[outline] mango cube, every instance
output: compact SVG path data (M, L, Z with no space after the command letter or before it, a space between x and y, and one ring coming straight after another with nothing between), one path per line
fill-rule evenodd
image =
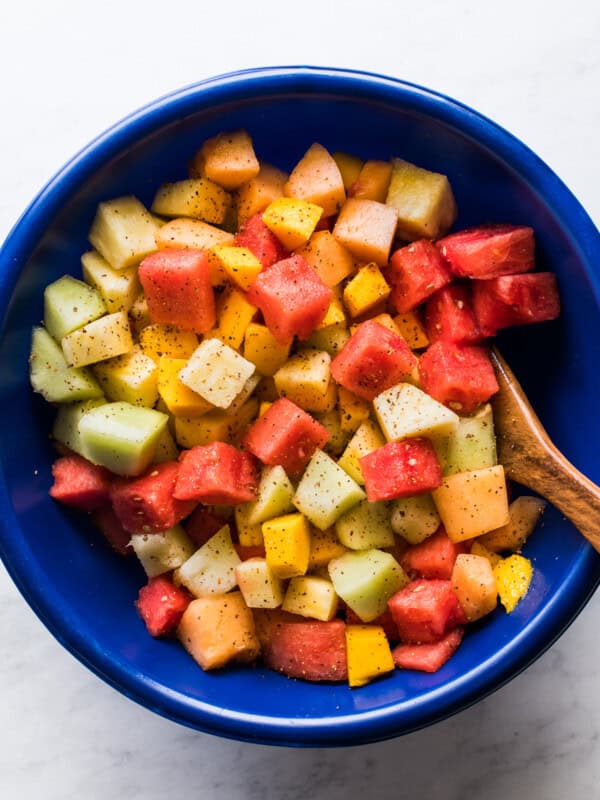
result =
M327 230L322 230L314 233L303 247L297 251L313 268L322 281L328 286L333 287L338 285L347 277L355 271L355 264L351 253Z
M411 437L437 437L451 435L459 426L459 416L418 388L408 383L400 383L380 393L372 403L382 431L389 442Z
M284 186L288 178L288 174L265 162L260 162L260 169L257 175L246 182L238 188L236 195L236 204L239 228L243 226L252 216L265 210L270 203L279 198L284 196Z
M311 535L309 563L308 570L311 571L326 567L331 560L344 554L347 550L340 542L334 528L329 528L322 531L313 527Z
M234 515L239 543L244 546L259 546L263 545L263 539L262 526L260 522L249 521L253 508L253 503L243 503L235 506Z
M351 687L359 687L365 685L375 679L393 671L395 666L389 644L383 627L375 625L348 625L345 632L346 638L348 673L348 682Z
M421 349L426 348L429 344L429 338L419 315L414 309L397 315L394 319L399 333L405 340L411 349Z
M128 319L126 312L122 311L103 316L74 331L63 338L61 344L68 366L73 367L81 367L119 356L133 349L133 341Z
M262 218L265 224L277 237L286 249L293 250L300 247L306 243L312 234L322 214L322 208L310 202L289 197L284 197L271 202L263 213Z
M283 579L305 574L308 567L310 551L310 527L305 516L300 513L292 513L269 520L262 524L262 530L267 562L275 575Z
M259 273L262 269L262 264L248 248L228 245L217 245L212 248L211 253L219 262L227 277L243 291L247 291Z
M198 338L192 331L183 331L173 326L156 324L152 324L143 328L139 334L139 343L144 353L158 365L160 360L164 356L172 358L187 359L192 355L198 346Z
M392 172L392 165L389 161L371 160L367 160L364 164L351 190L352 197L385 203Z
M391 289L376 263L371 263L359 269L357 273L349 282L344 289L343 300L345 306L352 317L357 317L364 314L372 309L389 296Z
M124 401L139 406L153 408L158 398L158 371L155 363L137 346L128 352L122 355L95 365L93 371L108 400L115 401Z
M217 408L199 417L175 417L175 435L177 443L184 448L189 448L199 445L206 445L216 441L235 443L250 423L256 416L258 409L258 401L254 398L249 398L234 415Z
M188 217L198 219L214 224L222 224L231 202L231 196L220 186L206 178L182 180L174 183L167 183L160 186L154 198L152 209L154 213L167 217Z
M246 382L255 371L255 366L230 347L217 339L210 339L202 342L198 347L180 372L179 377L183 384L187 386L217 408L227 409L243 389Z
M332 526L340 516L366 497L359 485L330 457L321 450L316 450L302 476L293 500L295 506L318 528L323 530Z
M98 206L89 234L89 241L114 270L119 270L136 266L148 255L157 249L155 236L158 230L156 223L141 202L131 195L109 201L101 202Z
M280 396L284 396L305 410L315 412L324 412L330 410L334 407L336 399L336 388L331 376L330 366L331 358L328 353L316 350L303 350L290 357L286 362L274 375L275 385Z
M371 406L369 402L355 395L344 387L338 386L338 404L340 412L340 422L342 430L353 433L369 418Z
M284 345L279 344L267 326L259 323L250 323L245 330L243 355L246 359L254 364L258 372L266 376L273 376L279 368L283 366L289 356L290 344Z
M337 613L338 598L330 580L314 576L298 576L291 579L283 600L282 609L290 613L323 621L330 621Z
M334 237L361 262L374 262L380 266L387 264L397 225L397 214L395 210L387 205L370 200L349 198L344 205L339 214L333 230Z
M352 185L357 180L363 165L363 160L356 156L341 151L337 151L332 154L332 157L336 163L340 171L345 189L348 191Z
M158 368L158 391L169 411L174 416L197 417L202 416L215 407L180 381L179 374L187 363L187 359L174 358L167 356L162 356L159 361Z
M238 585L248 608L277 608L282 604L284 597L284 585L282 580L274 574L266 560L262 558L252 558L241 562L236 568L236 577Z
M216 315L217 327L214 333L219 339L231 348L238 349L242 344L248 326L256 314L257 308L250 303L242 292L232 287L227 287L217 302Z
M496 582L499 598L507 613L512 613L519 602L528 592L533 574L533 568L530 560L519 555L514 554L502 560L494 567L493 572Z

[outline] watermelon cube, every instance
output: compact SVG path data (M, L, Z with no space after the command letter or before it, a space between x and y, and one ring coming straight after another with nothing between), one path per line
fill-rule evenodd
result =
M202 505L198 505L183 525L187 535L197 547L201 547L216 533L225 525L227 524L227 520L217 515L210 509Z
M330 621L279 622L273 625L269 633L267 642L263 645L263 657L267 666L290 677L313 681L341 681L347 679L347 666L345 633L346 625L342 620L337 619Z
M423 438L415 438L396 442L390 442L359 459L368 499L373 502L412 496L428 492L440 486L442 482L442 470L435 451L429 439Z
M426 304L425 315L426 331L431 343L441 340L464 344L471 344L479 342L483 338L473 311L469 290L464 285L453 284L441 288L430 297Z
M463 639L463 628L456 628L437 642L428 644L399 644L392 651L392 655L395 665L401 669L416 670L431 673L437 672L451 657L457 649Z
M541 322L556 319L560 313L560 301L555 274L547 272L502 276L494 279L474 282L473 291L473 305L476 318L483 334L487 336L494 335L497 330L511 326Z
M470 413L496 393L499 388L491 361L487 352L483 347L472 345L459 345L441 340L431 345L419 359L419 374L423 390L440 403L464 414Z
M119 554L125 556L132 555L134 551L131 545L131 533L125 530L110 504L104 506L93 513L92 518L93 523L103 535L110 546Z
M437 532L419 544L409 547L403 555L400 563L404 570L411 576L422 578L450 580L456 559L459 554L469 552L468 546L464 543L455 543L450 540L443 527L440 527Z
M468 277L478 279L489 279L504 275L527 272L534 268L534 240L533 229L526 226L504 225L491 225L468 229L447 236L437 241L437 247L447 262L453 274L459 277Z
M178 499L173 494L179 471L179 463L172 461L152 466L144 475L134 478L117 478L111 488L110 497L114 511L124 529L134 534L155 533L166 531L190 514L196 503Z
M150 579L147 585L141 588L135 605L149 632L154 637L159 637L173 632L179 623L184 612L192 599L186 591L176 586L165 576L161 575Z
M246 448L264 463L273 466L278 464L282 466L288 476L293 478L300 475L317 449L323 447L330 438L330 433L310 415L286 398L280 398L272 404L270 408L251 425L244 438L243 443Z
M169 249L154 253L144 259L139 268L139 278L145 293L149 315L153 323L174 325L183 330L189 330L199 334L209 331L215 324L215 301L211 281L208 260L205 251L187 249L183 250Z
M262 212L251 217L237 235L235 241L236 246L248 248L261 263L264 269L268 268L277 262L286 258L290 255L275 235L266 225L262 218Z
M416 644L437 642L452 630L466 621L453 589L451 581L435 579L418 579L413 581L399 591L387 602L397 628L400 640L404 643Z
M78 455L74 454L59 458L53 463L52 470L54 482L49 491L50 496L62 503L86 511L93 511L100 508L108 503L111 484L113 477L107 469L95 465Z
M391 298L392 306L400 313L404 313L419 305L437 290L451 281L452 276L450 271L439 251L430 241L424 239L412 243L395 251L390 260L387 277L392 287Z
M208 445L199 445L181 454L178 477L174 490L174 497L180 500L195 500L206 504L231 505L255 500L258 486L257 466L253 456L249 453L241 451L229 444L218 441Z
M375 321L369 320L359 325L355 333L336 356L331 364L331 374L338 383L359 397L371 401L384 390L400 382L411 373L417 363L416 358L402 337Z
M302 256L297 255L279 261L258 275L247 293L249 302L260 309L267 326L280 345L289 344L296 335L302 340L309 337L326 315L332 298L332 290L322 282L314 270Z

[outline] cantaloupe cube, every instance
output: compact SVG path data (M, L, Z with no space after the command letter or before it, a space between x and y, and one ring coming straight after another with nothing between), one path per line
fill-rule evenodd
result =
M228 278L243 291L247 291L259 273L262 269L262 264L248 248L228 245L217 245L212 248L211 253L217 260Z
M106 315L88 324L64 337L61 343L62 349L69 366L80 367L96 363L103 360L116 357L128 352L133 348L133 343L127 313L123 311Z
M246 359L254 364L258 372L266 376L273 376L288 358L291 345L283 345L279 344L267 326L257 323L249 323L245 329L243 354Z
M131 545L148 577L153 577L178 568L194 554L195 547L180 524L162 533L136 534L131 537Z
M122 355L95 365L93 371L108 400L115 401L124 401L135 405L153 408L158 398L158 372L155 362L142 352L140 346L135 346L132 350Z
M336 151L331 155L337 165L343 180L344 188L348 191L352 185L357 180L363 165L363 160L356 156L340 151Z
M347 198L341 173L336 162L325 148L318 143L314 143L308 150L292 171L283 191L287 197L305 200L322 208L324 216L331 216L337 214Z
M298 576L292 578L289 583L282 604L282 609L287 612L323 621L329 621L336 615L338 604L338 597L330 580L314 576Z
M275 575L283 579L305 574L308 567L310 551L310 527L305 516L300 513L292 513L266 521L262 525L263 538L267 562Z
M275 200L284 196L284 186L288 178L288 174L265 162L260 162L260 169L257 175L240 186L236 193L235 200L239 226L243 227L248 220L256 214L264 211L269 204Z
M459 422L458 415L432 398L420 389L408 383L400 383L380 393L372 403L382 431L389 442L411 437L437 437L450 435L457 429Z
M352 254L327 230L322 230L314 233L303 247L296 251L313 267L320 278L326 285L331 287L339 285L343 280L355 271L355 264Z
M179 566L174 575L175 582L179 585L183 585L193 594L198 597L213 594L224 594L234 588L237 584L235 573L235 568L240 564L240 559L233 545L229 525L224 526Z
M256 634L252 613L244 601L241 592L232 592L225 595L204 597L192 601L184 613L177 629L177 636L185 648L204 671L222 667L231 662L249 663L257 658L260 648L260 644Z
M249 303L244 294L233 287L228 287L223 293L217 303L216 312L217 324L215 335L225 344L232 348L237 349L241 346L248 326L254 317L257 311L256 307Z
M200 150L194 158L193 167L198 174L206 177L228 190L233 191L246 182L258 175L260 167L254 151L252 140L248 133L244 130L236 130L229 132L222 132L204 142Z
M386 200L386 204L397 211L398 219L398 234L404 239L411 241L422 238L435 239L446 234L455 220L457 212L456 205L448 178L444 175L423 169L401 159L392 159L393 170Z
M230 347L217 339L208 339L199 345L179 374L180 381L217 408L227 409L243 389L246 382L255 371L255 366Z
M175 417L175 435L177 443L184 448L189 448L199 445L207 445L217 441L222 441L233 444L241 437L246 428L255 417L258 411L258 400L254 397L246 401L235 415L219 409L207 413L199 417Z
M119 270L114 270L103 257L95 251L88 251L81 257L82 270L85 281L96 289L100 294L109 313L120 311L129 311L133 305L141 290L136 268L132 267Z
M395 500L392 505L391 525L394 532L400 536L411 545L419 544L433 534L439 528L441 521L431 494L427 493L418 496L403 498Z
M215 224L221 224L231 203L231 197L223 188L207 178L185 179L172 183L167 183L160 186L154 198L152 212L171 218L188 217Z
M519 555L514 554L500 561L494 568L494 575L500 600L507 613L512 613L519 602L528 592L533 574L533 568L530 560Z
M338 465L355 481L360 485L364 485L364 479L360 465L360 460L363 456L367 455L385 444L385 439L378 426L373 420L366 419L358 428L338 461Z
M426 348L429 344L429 339L422 321L419 315L414 309L397 315L394 319L399 333L405 340L411 349L421 349Z
M235 236L230 232L214 226L200 220L185 218L176 218L166 223L157 233L156 240L158 249L199 249L207 251L211 281L212 286L222 285L226 279L224 271L218 260L212 255L211 250L215 245L234 245Z
M331 358L328 353L316 350L302 350L289 358L286 362L274 375L275 385L280 396L284 396L305 410L315 412L322 412L330 410L335 406L336 398L336 388L330 373Z
M472 554L458 554L453 569L451 578L454 591L468 621L472 622L486 615L495 609L497 604L497 588L493 570L490 561L483 556Z
M156 237L158 226L141 202L132 196L126 196L99 204L88 238L91 244L110 265L114 269L119 270L138 265L145 257L156 250Z
M397 212L389 206L375 201L349 198L341 209L333 230L334 237L358 259L363 262L374 262L380 266L387 264L397 225Z
M282 604L284 597L284 582L273 572L264 558L255 557L241 562L236 568L237 583L246 603L249 608L277 608Z
M139 343L144 353L158 365L163 356L171 358L188 359L194 352L198 346L198 337L192 331L183 331L170 325L151 324L143 328L139 334Z
M345 630L348 668L348 681L351 688L359 687L367 684L373 680L394 671L395 666L390 647L383 627L375 625L348 625Z
M371 200L384 203L386 200L392 172L392 165L389 161L367 160L364 164L350 191L350 195L355 198Z
M311 531L310 552L308 570L314 571L320 568L326 568L331 560L344 554L348 550L340 542L334 528L329 528L322 531L314 527Z
M323 530L332 526L340 516L366 497L359 485L330 457L321 450L316 450L307 466L298 486L293 501L295 506L318 528Z
M505 475L503 465L445 477L441 486L432 493L438 512L450 539L455 542L473 538L500 527L509 521L509 513Z
M507 551L515 552L521 549L535 528L547 504L543 499L531 496L520 496L509 505L509 520L507 524L482 536L479 541L487 548L496 553Z
M270 203L263 213L262 218L265 224L275 235L288 250L294 250L305 244L312 234L322 214L322 208L313 203L289 197L283 197Z
M340 412L340 422L342 430L354 433L360 426L364 422L369 418L371 406L369 402L363 399L358 397L344 387L338 386L338 404ZM382 441L382 444L386 442Z
M360 268L354 277L346 284L343 294L343 302L351 317L357 317L368 312L389 296L391 289L383 276L376 263L371 263Z
M179 372L187 365L187 359L174 358L167 356L162 356L159 361L158 368L158 391L169 411L173 416L198 417L214 409L213 405L181 382L179 378Z

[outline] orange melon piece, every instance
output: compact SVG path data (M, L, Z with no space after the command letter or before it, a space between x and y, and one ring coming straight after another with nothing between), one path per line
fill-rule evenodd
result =
M314 233L309 240L297 253L302 256L313 268L322 281L328 286L334 287L355 271L355 262L349 251L341 245L329 230L322 230Z
M356 156L341 151L337 151L332 154L332 157L336 163L341 173L345 189L348 191L352 185L358 178L364 162Z
M381 266L387 264L397 224L397 212L389 206L375 201L355 198L349 198L341 210L333 230L334 237L358 259L364 262L374 262Z
M184 613L177 630L177 636L187 651L204 670L220 668L233 661L247 663L254 661L259 654L260 646L256 633L253 616L238 590L222 595L211 595L193 600Z
M481 555L467 554L459 554L456 559L451 578L454 591L468 621L474 621L486 615L495 609L497 604L497 587L493 569L489 559Z
M192 169L202 177L206 177L228 190L233 191L259 174L260 166L255 154L251 138L244 129L231 132L224 132L204 142L200 150L194 157Z
M305 154L293 170L284 188L285 196L305 200L320 206L323 210L323 216L328 217L337 214L347 198L341 173L335 161L326 149L318 143L314 143Z
M504 551L516 552L520 550L534 529L547 504L544 500L531 496L520 496L511 503L509 509L510 518L507 524L482 536L479 540L487 549L495 553L506 552Z
M376 201L381 203L385 203L392 172L392 164L386 161L370 160L364 164L356 180L349 191L349 196L361 199L366 199Z
M284 186L289 177L286 173L267 163L260 162L260 169L257 175L240 186L235 196L235 203L237 210L238 226L242 227L252 216L265 210L272 201L284 196Z

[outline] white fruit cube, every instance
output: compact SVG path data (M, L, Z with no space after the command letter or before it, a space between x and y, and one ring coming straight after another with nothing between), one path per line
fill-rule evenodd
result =
M241 562L236 568L235 572L238 585L247 606L251 608L276 608L280 606L284 597L284 582L274 574L265 558L252 558Z
M364 500L359 503L337 520L335 527L337 536L341 544L352 550L362 550L377 548L393 547L395 542L394 534L390 522L390 510L388 504L381 502L371 502Z
M131 544L148 577L154 577L179 567L193 554L195 548L182 527L178 525L162 533L134 534L131 539Z
M174 575L175 582L184 586L197 597L213 594L224 594L234 588L237 583L235 571L241 561L233 545L229 526L226 525L215 534L182 565L176 571Z
M141 291L141 289L136 266L119 270L115 270L97 251L88 251L81 257L82 270L85 281L96 289L101 296L109 313L120 311L130 311Z
M336 615L338 603L338 597L331 581L324 578L313 576L300 576L291 578L283 602L282 609L287 612L323 621L329 621Z
M131 350L134 346L127 314L123 312L117 312L102 317L69 334L62 339L61 346L66 359L69 366L81 367L119 356Z
M246 383L255 371L255 366L230 347L217 339L207 339L200 344L189 359L187 365L179 372L180 381L194 391L214 406L223 409L229 408L238 395L243 391Z
M382 431L388 441L398 441L405 438L426 436L433 437L450 435L458 428L459 416L410 383L400 383L379 394L373 401L374 409Z
M119 270L138 265L144 257L156 250L156 235L159 229L155 221L141 202L131 195L100 203L89 234L89 241L114 269Z
M325 453L317 449L310 461L297 488L293 503L302 514L321 531L333 525L340 516L367 496L354 480Z

